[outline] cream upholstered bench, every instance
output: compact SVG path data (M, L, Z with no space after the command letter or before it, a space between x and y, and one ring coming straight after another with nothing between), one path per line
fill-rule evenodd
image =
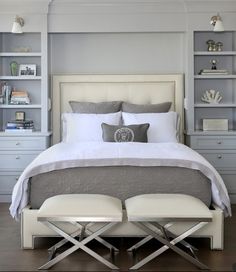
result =
M95 239L111 250L117 251L119 250L100 237L100 235L118 223L122 221L122 205L119 199L105 195L93 194L68 194L64 195L57 195L46 200L42 205L38 212L38 220L64 238L64 239L59 242L49 249L50 257L48 262L38 269L48 269L75 251L80 248L107 266L112 269L119 269L115 265L87 247L86 244L92 240ZM68 222L78 227L78 230L71 234L67 233L57 226L57 222ZM55 253L58 248L70 241L74 245L55 257ZM93 224L98 222L104 222L103 226L94 232L90 229ZM79 235L79 240L75 239Z
M133 270L138 269L165 251L170 248L181 256L201 269L207 269L209 268L198 260L194 252L195 248L185 241L184 239L198 230L205 226L208 222L212 221L212 213L204 203L198 199L189 195L177 194L144 194L146 195L141 195L130 198L125 201L128 220L146 232L148 236L144 238L139 242L127 250L130 251L135 250L151 239L154 238L165 245L134 265L129 269ZM196 224L178 236L172 233L168 228L175 223L180 221L187 221L196 222ZM192 254L192 256L175 245L180 242L184 246L189 249Z

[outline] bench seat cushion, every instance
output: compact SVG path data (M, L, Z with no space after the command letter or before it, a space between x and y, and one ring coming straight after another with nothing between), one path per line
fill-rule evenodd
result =
M122 221L122 206L121 201L117 198L105 195L97 194L66 194L62 195L57 195L49 198L45 200L38 212L38 221L69 221L92 222L113 222Z
M185 220L204 219L201 221L211 221L212 217L212 213L204 203L200 200L194 197L188 195L182 194L145 194L129 198L125 202L127 212L128 220L131 221L161 221L161 220L165 221L171 219L175 219L175 221Z

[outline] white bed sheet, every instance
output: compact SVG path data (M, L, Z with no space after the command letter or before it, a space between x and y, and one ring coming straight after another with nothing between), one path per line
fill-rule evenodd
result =
M10 208L11 215L18 220L22 210L28 203L28 182L29 178L38 174L56 170L74 167L105 166L131 165L132 166L165 166L184 167L201 171L211 181L212 195L213 202L223 209L226 216L231 214L230 200L224 183L220 175L210 163L199 154L185 145L177 143L116 143L94 142L85 142L81 143L60 143L53 146L42 152L24 171L20 177L13 190L12 201Z

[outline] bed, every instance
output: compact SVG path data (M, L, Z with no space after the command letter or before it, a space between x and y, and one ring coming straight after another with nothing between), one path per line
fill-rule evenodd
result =
M21 238L23 248L34 248L34 238L41 236L53 236L54 234L37 221L37 210L45 199L53 195L63 193L77 193L81 192L92 193L102 193L117 196L123 200L136 194L153 192L155 189L155 184L152 177L156 177L160 181L157 192L167 193L172 186L171 192L180 193L188 188L187 193L200 198L208 206L212 203L211 194L211 188L209 179L198 170L193 170L183 167L182 168L170 166L142 167L134 165L125 165L121 166L115 165L108 165L104 168L95 165L92 167L89 166L90 180L96 180L96 186L85 185L83 189L83 177L87 180L88 167L75 167L61 170L57 169L48 173L38 174L30 179L30 190L28 206L23 209L21 216ZM171 109L179 114L181 120L179 137L182 142L184 138L183 133L184 116L183 99L183 75L176 74L172 75L71 75L53 76L52 85L52 110L53 144L60 143L62 132L61 121L60 117L61 113L70 111L69 101L73 100L93 102L112 101L124 101L139 104L152 104L170 101L172 104ZM199 232L194 236L207 237L211 238L211 249L223 249L223 210L214 205L213 215L214 214L213 222ZM141 231L130 225L126 221L106 234L109 236L140 236L145 235ZM172 231L177 232L189 226L181 223L173 227ZM79 175L81 178L81 184L74 183ZM116 178L112 177L124 177L118 183ZM181 182L178 187L176 185L181 177ZM142 186L142 181L145 179L146 184ZM167 181L163 184L163 180ZM139 186L137 186L137 179Z

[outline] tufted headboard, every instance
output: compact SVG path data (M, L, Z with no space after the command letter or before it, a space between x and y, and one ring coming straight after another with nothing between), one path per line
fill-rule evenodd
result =
M137 104L155 104L170 101L172 102L172 106L171 110L178 112L181 119L181 129L180 133L181 141L183 141L183 127L184 121L183 98L184 91L183 86L183 74L153 75L95 75L79 74L77 75L54 75L52 82L52 118L53 144L58 143L61 138L61 114L64 112L71 112L70 106L68 102L72 100L91 102L114 101L116 100L129 102Z

